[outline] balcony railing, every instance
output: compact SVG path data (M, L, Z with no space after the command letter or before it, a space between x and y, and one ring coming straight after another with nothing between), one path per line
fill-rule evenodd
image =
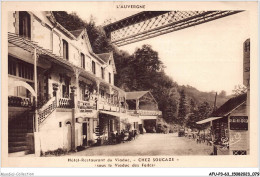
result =
M120 112L125 113L126 113L126 109L124 107L120 107Z
M145 116L149 116L147 115L151 116L162 115L162 112L161 111L153 110L127 110L127 113L130 114L137 114L143 116L141 115Z
M73 100L72 100L68 98L60 98L58 102L58 107L61 108L73 108Z
M102 110L108 111L119 112L120 110L118 105L106 102L104 99L101 99L98 104L99 104L99 109Z
M56 97L53 97L40 109L39 110L38 124L40 124L44 121L45 121L48 116L56 109L57 105Z
M29 98L14 96L8 96L8 106L13 107L31 107L32 105L32 104Z

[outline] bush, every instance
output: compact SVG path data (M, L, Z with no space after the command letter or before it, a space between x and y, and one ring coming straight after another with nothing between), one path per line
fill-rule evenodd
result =
M85 147L81 146L77 146L76 150L77 148L77 151L81 151L85 149Z
M91 146L95 144L94 140L88 140L88 145Z
M50 155L59 156L67 154L67 150L61 149L63 148L59 148L56 150L50 151L44 152L46 153L41 152L41 155L44 156Z

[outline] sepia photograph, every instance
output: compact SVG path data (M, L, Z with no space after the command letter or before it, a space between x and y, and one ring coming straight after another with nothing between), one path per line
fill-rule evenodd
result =
M189 158L205 158L209 160L217 157L239 159L258 155L255 149L258 137L258 106L250 103L251 99L255 100L258 96L256 75L250 74L250 63L254 62L257 69L257 35L251 34L258 29L252 30L252 22L257 23L255 13L250 12L250 8L257 9L257 3L240 4L224 3L219 8L211 9L215 6L188 6L168 3L160 7L157 2L69 2L63 2L65 8L56 8L60 2L53 5L42 2L43 6L39 8L41 2L27 2L30 6L29 10L17 2L4 4L7 9L2 14L2 21L6 22L2 29L2 46L5 45L6 50L2 50L2 88L2 152L5 163L20 166L17 162L26 159L26 163L44 160L47 167L48 159L66 159L63 163L72 163L75 167L77 162L98 162L94 167L156 167L157 162L171 163ZM109 157L113 157L113 165L98 163ZM115 162L135 163L135 161L142 164L131 165L119 164Z

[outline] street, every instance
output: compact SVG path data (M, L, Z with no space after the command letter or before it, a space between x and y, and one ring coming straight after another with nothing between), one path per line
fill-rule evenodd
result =
M130 142L123 143L114 145L106 145L95 147L91 147L79 152L68 154L70 156L146 156L167 155L209 155L212 151L212 146L208 146L205 144L197 144L195 140L184 137L178 137L177 134L150 134L146 134L140 135L134 140Z

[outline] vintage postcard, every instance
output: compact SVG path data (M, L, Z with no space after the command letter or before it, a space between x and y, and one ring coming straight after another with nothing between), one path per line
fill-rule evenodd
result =
M116 2L2 2L2 106L1 119L2 150L1 155L2 167L257 167L258 155L258 71L258 29L257 2Z

